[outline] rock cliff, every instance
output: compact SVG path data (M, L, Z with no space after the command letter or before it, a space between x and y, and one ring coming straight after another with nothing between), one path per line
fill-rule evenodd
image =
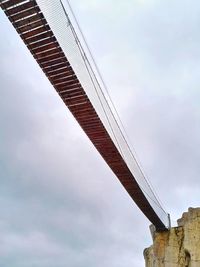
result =
M155 232L153 238L153 245L150 247L144 250L144 255L146 267L200 267L200 208L189 208L187 212L183 213L182 218L178 220L178 226L172 228L168 231L164 232Z

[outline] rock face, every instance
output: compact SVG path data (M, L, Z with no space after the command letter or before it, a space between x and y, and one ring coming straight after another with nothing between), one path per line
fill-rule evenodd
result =
M172 227L169 231L163 232L155 232L153 239L153 245L150 247L144 250L144 255L146 267L200 267L200 208L189 208L187 212L183 213L182 218L178 220L178 227Z

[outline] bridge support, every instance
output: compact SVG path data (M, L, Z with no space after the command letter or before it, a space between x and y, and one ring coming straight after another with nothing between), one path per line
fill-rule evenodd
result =
M154 232L152 236L153 238L153 245L148 248L144 250L144 255L146 267L200 267L200 208L189 208L187 212L183 213L182 218L178 220L178 226L174 227L167 231L161 232Z

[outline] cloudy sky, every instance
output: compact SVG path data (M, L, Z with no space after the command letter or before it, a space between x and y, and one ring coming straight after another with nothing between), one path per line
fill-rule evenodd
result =
M29 53L2 11L0 11L0 32L1 36L0 49L0 183L0 266L9 267L86 267L91 266L100 267L144 267L143 249L151 244L148 221L135 205L79 127ZM159 196L164 206L174 221L190 206L200 206L199 168L200 146L200 92L199 88L200 78L200 37L199 33L200 17L200 1L172 0L127 0L123 1L103 0L73 0L72 5L107 85L110 93L127 131L132 145L136 151L144 170Z

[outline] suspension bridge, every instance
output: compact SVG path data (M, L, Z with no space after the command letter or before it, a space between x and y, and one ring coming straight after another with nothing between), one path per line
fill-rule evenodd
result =
M126 133L115 108L109 96L108 91L96 64L78 24L76 30L73 25L69 16L69 11L73 16L73 12L70 6L66 7L65 3L60 0L0 0L1 7L32 55L63 101L93 144L139 208L154 226L158 231L167 230L170 226L170 220L169 215L163 208L137 161L127 141ZM77 20L73 17L75 24Z

